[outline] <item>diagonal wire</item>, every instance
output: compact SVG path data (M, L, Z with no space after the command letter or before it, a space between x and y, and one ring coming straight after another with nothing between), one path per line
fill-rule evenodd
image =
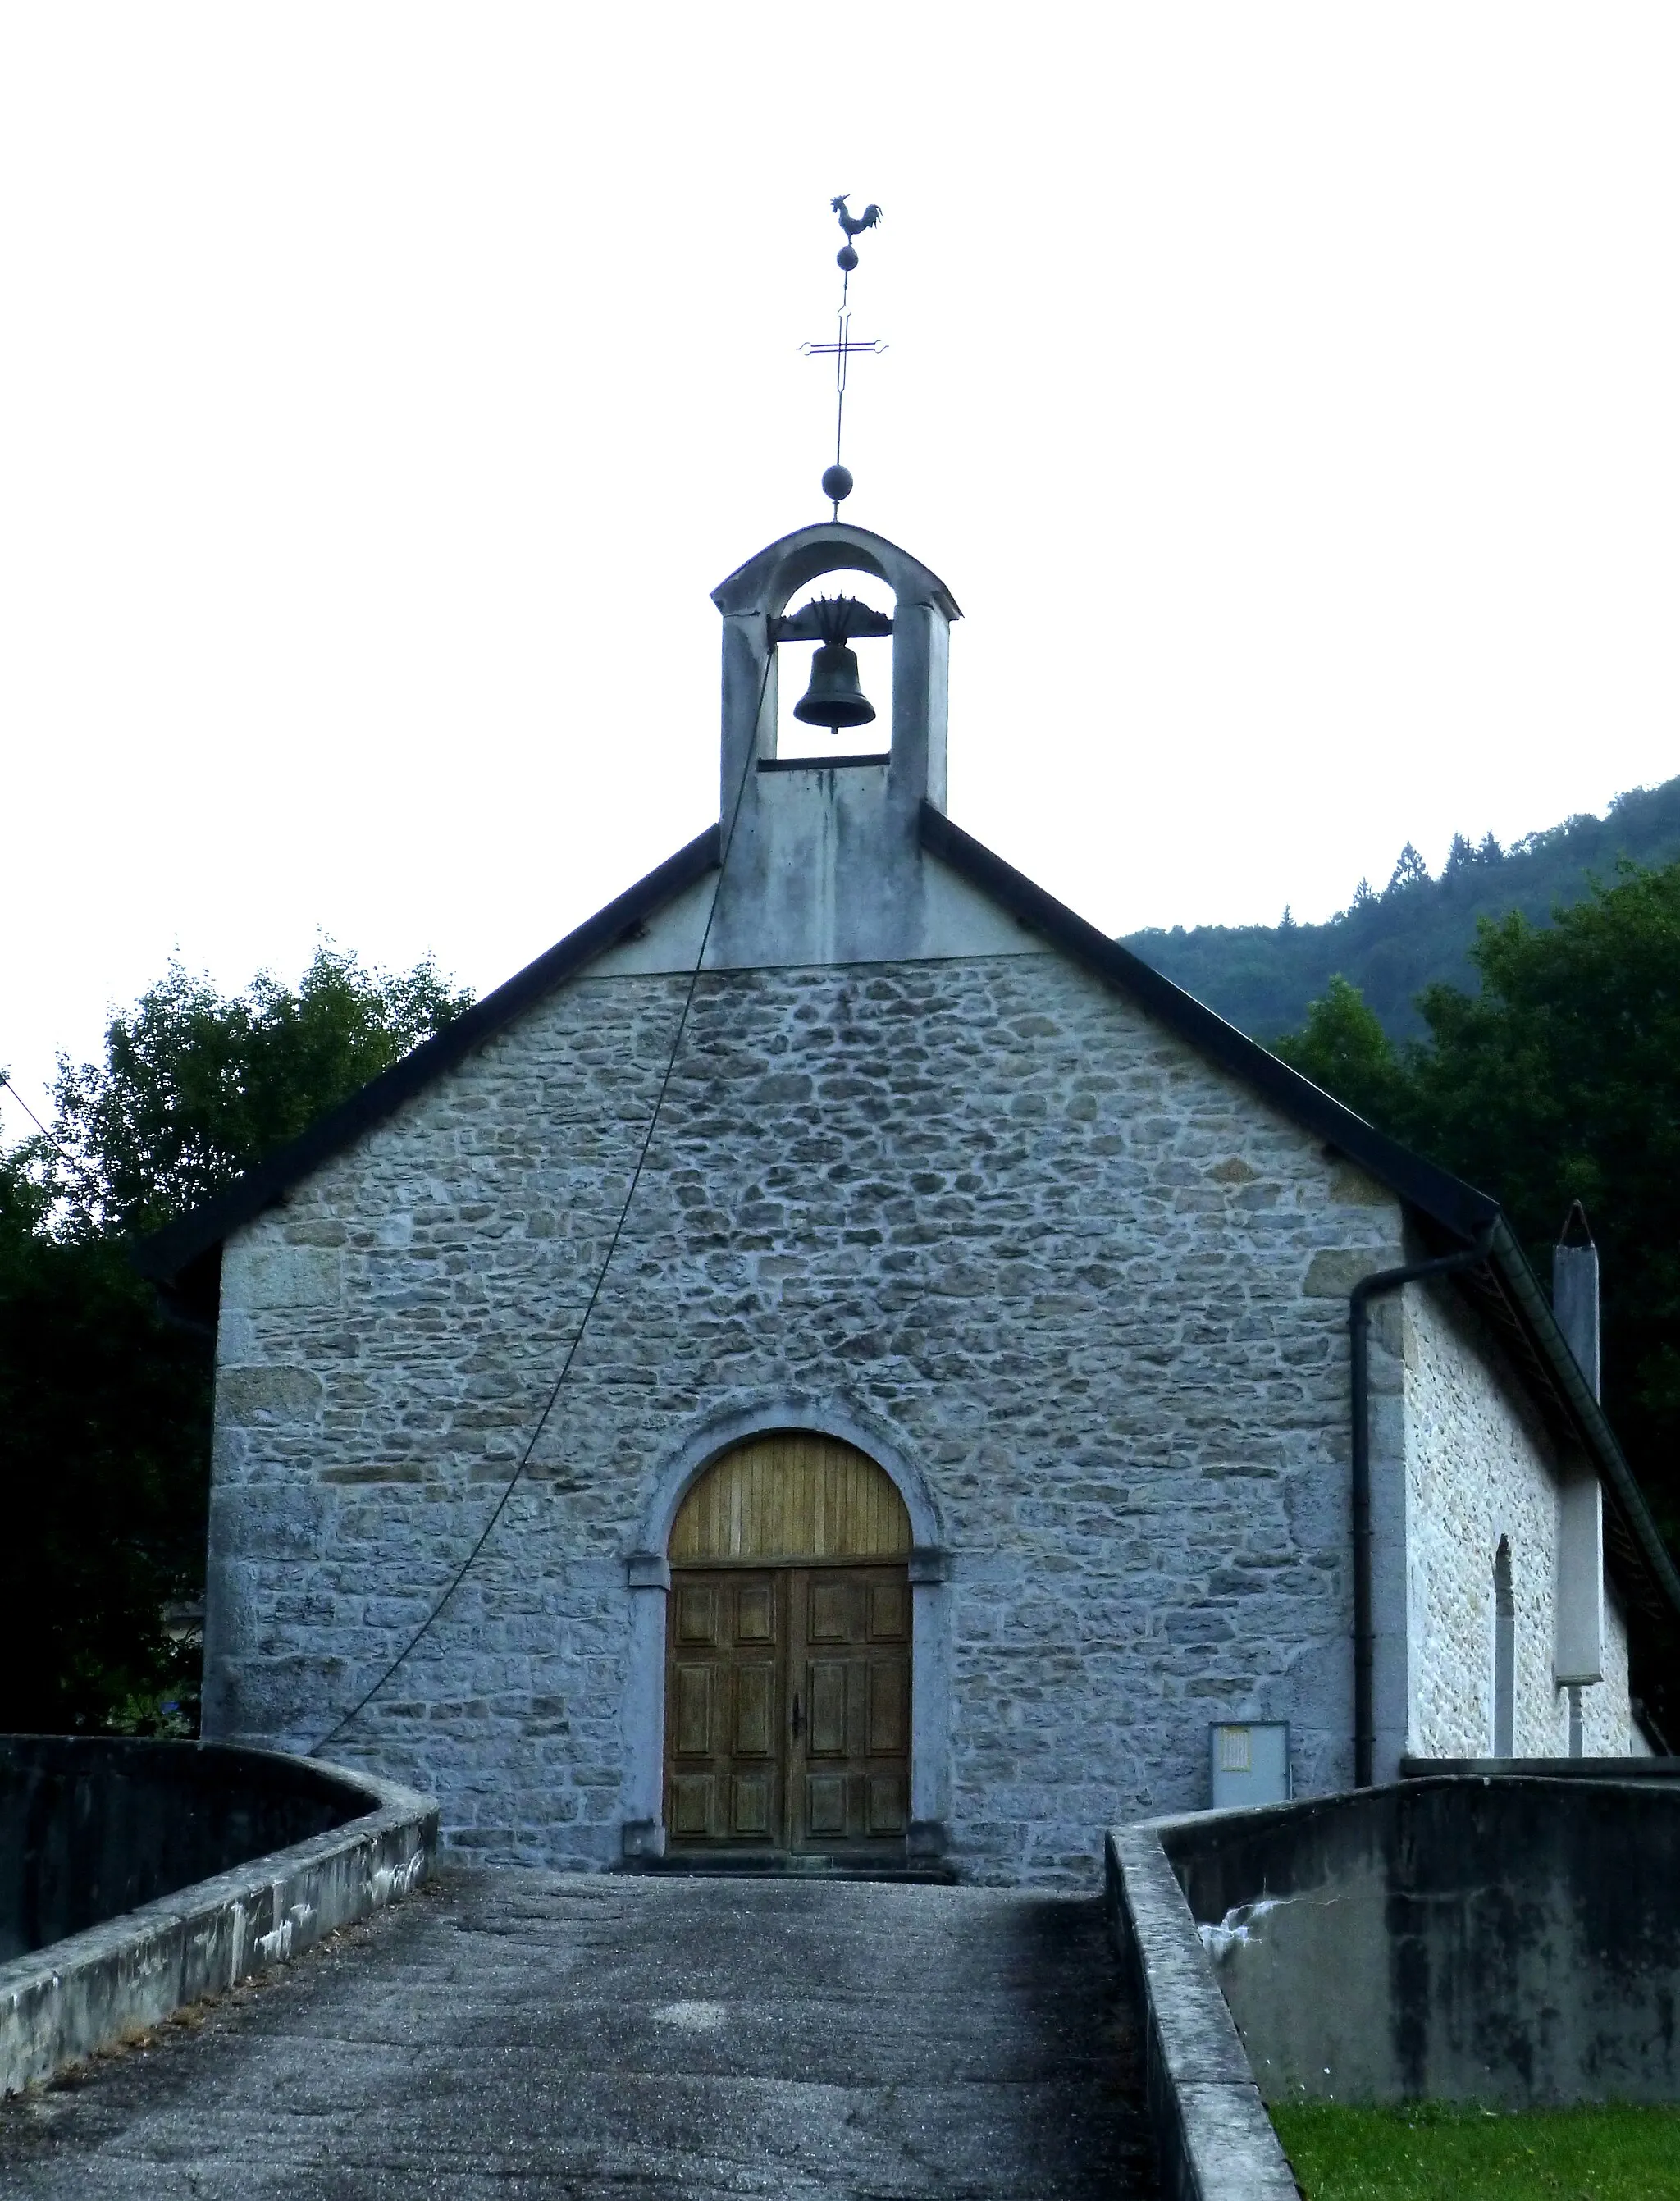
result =
M97 1195L103 1200L104 1189L97 1172L73 1153L38 1115L4 1069L0 1069L0 1085L9 1091L48 1144L82 1179L85 1185L92 1187Z
M10 1092L20 1106L50 1144L68 1159L72 1159L62 1143L36 1113L4 1069L0 1069L0 1084Z
M598 1301L620 1241L647 1162L688 1025L714 924L746 784L757 754L761 718L774 654L774 643L767 636L765 664L743 763L720 848L718 871L701 941L688 981L679 1018L629 1185L600 1267L570 1345L526 1445L478 1538L434 1605L402 1647L356 1703L308 1749L315 1756L347 1729L399 1670L434 1625L486 1545L532 1459L552 1414Z

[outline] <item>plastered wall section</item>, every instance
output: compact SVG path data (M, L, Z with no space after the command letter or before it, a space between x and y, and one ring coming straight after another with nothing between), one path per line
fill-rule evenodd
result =
M877 1417L925 1474L951 1569L950 1844L966 1872L994 1881L1090 1880L1108 1823L1206 1804L1210 1720L1289 1718L1301 1790L1345 1786L1352 1772L1346 1297L1353 1277L1400 1254L1395 1203L1084 972L1049 954L1019 954L912 964L706 975L635 1203L561 1397L480 1557L392 1680L347 1728L335 1724L424 1622L491 1513L540 1417L608 1249L683 1007L684 979L649 974L575 980L314 1176L226 1247L219 1355L207 1646L206 1732L365 1763L439 1795L445 1845L493 1859L601 1867L620 1856L629 1597L624 1564L659 1475L703 1417L792 1386Z
M1516 1631L1514 1747L1518 1757L1568 1754L1568 1698L1553 1682L1559 1488L1554 1447L1493 1341L1471 1312L1441 1286L1412 1286L1389 1317L1389 1343L1401 1326L1406 1423L1405 1468L1411 1560L1408 1577L1411 1751L1423 1756L1485 1756L1493 1751L1494 1562L1501 1535L1509 1539ZM1625 1756L1632 1748L1625 1628L1612 1599L1607 1599L1603 1681L1583 1690L1583 1741L1586 1756Z

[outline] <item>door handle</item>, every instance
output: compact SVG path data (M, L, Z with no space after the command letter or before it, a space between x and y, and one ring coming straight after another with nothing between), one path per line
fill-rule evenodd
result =
M796 1692L793 1698L792 1714L792 1734L796 1740L802 1731L802 1715L799 1694Z

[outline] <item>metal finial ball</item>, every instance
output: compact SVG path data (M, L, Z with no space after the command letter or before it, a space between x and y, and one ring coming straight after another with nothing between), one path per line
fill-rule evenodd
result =
M837 265L848 273L856 268L859 263L859 256L855 248L849 241L837 255Z
M825 498L837 504L849 496L854 487L854 478L849 470L837 463L825 470L821 478L821 489Z

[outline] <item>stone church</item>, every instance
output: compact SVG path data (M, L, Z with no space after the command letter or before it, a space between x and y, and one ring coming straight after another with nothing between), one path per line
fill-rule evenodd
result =
M1680 1602L1680 1583L1598 1405L1593 1309L1553 1309L1493 1200L1383 1137L990 853L946 815L947 663L955 600L934 573L884 539L837 520L772 543L714 592L724 627L720 821L219 1200L150 1242L150 1272L219 1319L203 1696L206 1736L367 1764L437 1793L448 1846L489 1859L580 1867L921 1865L992 1883L1088 1880L1110 1822L1225 1799L1395 1779L1402 1758L1621 1754L1642 1746L1630 1719L1627 1616ZM811 584L851 570L890 589L892 667L890 750L810 761L777 754L778 645L819 637Z

